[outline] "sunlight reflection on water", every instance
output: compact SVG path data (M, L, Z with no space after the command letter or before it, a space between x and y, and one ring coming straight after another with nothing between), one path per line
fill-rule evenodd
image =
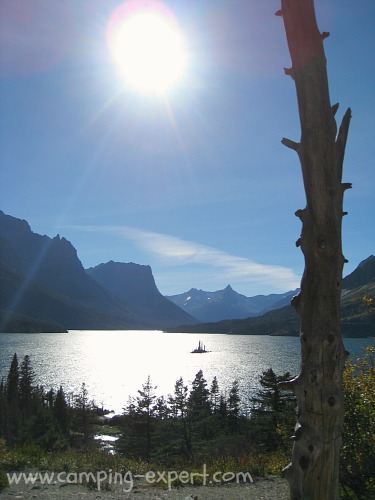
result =
M0 362L0 376L6 376L13 355L16 351L20 363L25 354L31 355L32 365L37 376L37 382L46 388L63 386L66 393L78 390L84 381L91 397L99 405L120 412L130 396L135 396L149 375L158 395L166 396L173 391L175 381L182 375L185 383L190 385L196 373L201 369L209 385L216 374L222 392L228 392L234 380L239 380L243 398L249 398L259 386L258 379L261 372L271 367L278 375L287 371L296 376L299 370L300 354L299 339L294 337L244 336L213 334L183 334L154 331L72 331L66 334L0 334L1 357ZM345 345L348 350L359 355L362 347L371 343L371 339L344 339ZM210 352L203 354L190 354L200 339Z

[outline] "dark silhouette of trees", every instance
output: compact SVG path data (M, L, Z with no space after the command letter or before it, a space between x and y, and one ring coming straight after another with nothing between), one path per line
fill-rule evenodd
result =
M92 422L95 417L97 409L88 397L88 392L84 383L79 394L72 397L72 401L68 404L62 386L56 392L52 389L45 391L43 387L35 383L36 376L33 369L30 356L26 355L19 366L16 353L13 357L6 381L2 380L0 384L0 438L4 438L8 446L12 447L22 444L31 443L36 444L45 449L53 449L55 445L62 447L68 447L76 439L85 449L89 447L92 433ZM72 436L70 430L74 431Z
M261 463L264 458L285 456L289 453L290 437L295 419L295 397L279 383L289 377L289 372L278 376L271 368L260 375L260 388L252 398L250 407L244 404L238 382L234 381L228 394L222 394L216 376L211 384L212 391L207 389L207 384L202 371L198 372L190 390L181 377L176 381L173 393L166 398L156 396L149 377L136 398L131 398L122 416L117 416L110 420L111 425L120 426L123 432L116 449L127 457L146 458L166 467L173 467L185 460L196 463L214 460L239 459L257 456ZM33 450L40 449L55 452L68 447L89 450L98 446L92 433L94 422L99 423L96 416L102 413L89 399L87 389L84 383L78 395L65 394L62 388L47 391L34 383L29 386L34 402L29 418L22 421L19 396L20 379L17 357L14 356L6 381L0 381L0 438L5 439L7 448L31 444ZM344 446L341 455L341 486L342 498L373 498L375 451L375 435L372 431L375 423L375 348L368 348L366 356L355 364L347 366L344 376L346 411ZM9 426L10 404L14 405L18 401L16 412L19 416L16 426ZM28 368L26 373L33 373L29 358L26 362ZM191 411L193 403L201 410L197 413ZM220 393L218 408L211 402L216 399Z
M251 399L253 419L257 434L256 439L261 441L269 450L273 450L280 446L284 445L285 430L289 432L285 435L290 436L294 428L290 423L294 421L296 412L296 399L292 392L287 390L283 390L280 386L280 382L290 379L290 373L287 372L282 375L278 375L270 368L262 373L259 379L261 387L256 396Z
M271 450L286 446L284 441L289 440L295 416L295 399L291 392L280 390L278 383L285 376L278 376L270 369L261 380L267 387L267 391L260 391L251 409L250 416L246 415L245 404L241 399L239 382L234 380L227 396L220 392L219 384L215 376L209 389L202 370L198 370L192 383L190 390L181 377L175 382L174 391L167 399L157 397L149 377L138 393L139 397L130 399L119 422L122 430L122 436L116 446L119 452L134 458L140 458L147 461L157 461L169 465L173 464L176 459L203 460L213 456L238 456L255 448ZM284 427L290 432L283 432Z
M156 388L151 382L150 375L142 386L142 390L138 390L138 396L135 398L131 398L128 404L124 409L124 419L122 423L122 437L118 447L127 450L127 453L135 458L141 458L147 461L151 460L150 459L153 446L153 441L155 429L155 424L157 405L157 398L154 392Z
M198 421L200 419L205 417L210 411L210 400L209 395L210 393L207 387L207 382L203 375L202 370L199 370L196 375L194 380L192 384L192 389L189 396L188 405L191 419L194 421Z
M31 363L30 357L26 355L23 360L20 367L19 376L19 405L21 413L21 418L22 422L27 421L31 416L37 404L37 399L38 395L37 393L37 389L34 385L35 374L32 368Z
M216 376L214 376L211 386L210 391L210 404L213 412L215 413L219 410L220 400L220 394L218 382Z
M169 402L171 410L171 415L174 419L176 423L175 430L176 428L176 448L180 450L181 456L188 458L191 457L192 451L190 422L188 416L188 387L184 383L182 377L180 377L175 384L173 396L169 395Z
M20 425L19 387L19 371L17 354L15 353L13 357L7 379L7 384L5 390L7 405L5 412L6 418L6 427L5 434L10 445L14 445L17 439Z
M94 406L92 402L90 401L87 388L85 383L82 383L81 388L79 392L74 398L74 409L73 418L74 424L76 428L82 437L82 445L84 450L87 451L89 447L90 442L90 438L93 433L93 414Z
M68 436L70 428L70 420L69 409L64 392L61 385L56 394L53 404L53 413L57 422L60 427L63 434Z
M7 412L6 414L7 409L6 390L6 385L5 387L4 379L2 379L0 383L0 439L4 439L6 438L7 416Z
M231 390L230 388L227 404L227 415L228 423L229 427L232 432L238 432L239 430L240 417L241 407L240 409L241 399L239 393L239 383L236 379L232 385Z

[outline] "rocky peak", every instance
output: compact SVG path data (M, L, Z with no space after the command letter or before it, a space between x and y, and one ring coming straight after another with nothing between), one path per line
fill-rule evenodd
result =
M150 266L131 263L123 263L110 261L88 269L85 271L106 289L119 298L129 304L133 304L139 301L140 297L145 297L156 294L160 294L156 286L152 271Z

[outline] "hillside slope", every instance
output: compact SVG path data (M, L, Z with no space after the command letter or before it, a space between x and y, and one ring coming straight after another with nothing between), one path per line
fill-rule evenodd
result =
M82 329L141 328L150 327L142 318L138 317L128 306L109 294L94 280L86 274L75 249L70 242L58 235L53 239L32 232L27 222L7 215L0 211L0 252L1 274L0 291L2 324L1 331L9 330L10 322L19 315L30 317L37 322L44 321L56 323L63 329Z

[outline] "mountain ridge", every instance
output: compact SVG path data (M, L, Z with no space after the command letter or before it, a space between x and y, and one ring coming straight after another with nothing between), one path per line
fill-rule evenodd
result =
M27 221L8 216L0 210L0 331L44 331L65 331L69 329L167 329L171 331L206 331L282 335L286 334L297 335L299 328L299 319L292 306L279 307L289 303L296 290L281 294L259 295L252 297L247 297L234 291L231 285L215 292L207 292L193 288L183 294L164 297L157 288L150 266L129 263L109 262L85 270L73 245L65 238L57 235L53 238L34 233ZM342 308L343 331L354 336L359 329L368 336L375 333L375 312L373 302L375 295L375 257L372 255L359 264L355 270L343 279ZM220 321L202 321L196 313L199 309L202 318L205 313ZM184 308L171 301L171 297L184 301ZM193 315L186 306L192 307L194 301L196 310ZM233 319L237 314L242 314L245 318Z
M54 324L59 330L78 329L152 329L159 328L165 324L176 326L187 320L187 314L181 310L181 318L176 313L173 321L165 321L161 324L154 321L148 322L142 314L106 290L85 271L74 247L69 241L58 235L52 238L34 233L26 221L9 216L0 210L0 285L0 331L10 330L10 325L24 323L24 318L30 318L30 330L36 328L35 324L45 323Z
M206 322L213 322L228 319L244 319L248 317L257 316L261 315L270 310L278 308L290 303L292 296L296 294L298 290L289 291L281 294L259 295L248 297L238 293L229 285L221 290L210 292L204 291L200 289L192 288L184 293L171 296L167 296L168 299L201 321Z

